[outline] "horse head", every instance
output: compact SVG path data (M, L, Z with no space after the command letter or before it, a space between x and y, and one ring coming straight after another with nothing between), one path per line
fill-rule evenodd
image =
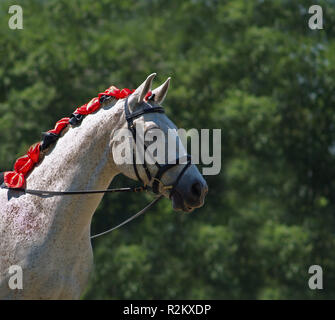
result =
M207 184L197 167L191 163L190 157L186 155L185 148L177 132L177 127L165 114L162 105L169 88L170 77L162 85L151 91L152 81L156 74L152 74L128 97L117 103L122 105L123 111L122 122L123 120L122 135L126 138L120 139L120 131L111 138L111 148L113 161L116 167L117 171L152 188L155 193L163 195L171 200L174 209L190 212L204 204L204 200L208 190ZM156 154L152 153L154 143L153 138L155 136ZM152 143L148 143L147 136L152 139ZM143 150L142 156L139 150ZM171 151L173 155L171 160Z

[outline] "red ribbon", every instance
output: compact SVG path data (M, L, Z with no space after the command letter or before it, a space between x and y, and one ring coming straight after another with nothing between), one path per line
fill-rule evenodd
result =
M39 159L40 151L40 143L37 143L29 148L27 154L17 159L14 165L14 171L4 173L4 181L7 187L14 188L23 188L25 183L25 176L32 170Z
M64 128L68 125L69 121L70 118L68 117L64 118L63 118L57 122L56 123L54 129L48 131L48 132L53 133L59 135Z
M4 175L4 182L8 188L23 188L25 184L25 178L23 174L22 173L18 173L14 171L10 171L12 172L5 172Z
M14 171L4 172L4 182L8 188L25 188L25 178L28 173L34 168L35 164L39 161L40 151L40 147L41 143L39 142L29 148L27 154L17 159L14 165ZM111 96L117 99L122 99L126 97L135 91L127 88L121 90L114 86L111 86L103 92L86 104L76 109L74 113L77 113L83 115L91 114L100 108L100 97L104 95ZM47 131L54 134L59 135L62 131L69 123L70 118L66 117L67 118L63 118L56 123L54 129ZM147 92L146 99L151 95L151 92Z
M77 114L85 115L90 114L94 112L100 108L100 105L99 98L95 97L97 98L94 98L88 103L84 105L79 108L76 109L74 113L79 113Z
M31 170L38 161L40 152L40 143L37 143L37 144L30 147L26 155L23 156L16 160L14 167L15 172L24 174L25 176Z
M125 98L135 91L131 89L125 88L121 90L115 87L116 86L111 86L102 93L99 94L98 97L100 100L100 97L104 95L111 96L117 99L121 99Z

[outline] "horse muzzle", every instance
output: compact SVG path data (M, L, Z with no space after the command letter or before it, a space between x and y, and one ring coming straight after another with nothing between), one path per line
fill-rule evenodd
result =
M187 179L182 178L180 182L173 191L173 192L170 196L172 203L173 209L177 211L191 212L195 209L203 206L206 196L208 192L208 187L206 182L200 174L198 178L192 179L191 183L186 181Z

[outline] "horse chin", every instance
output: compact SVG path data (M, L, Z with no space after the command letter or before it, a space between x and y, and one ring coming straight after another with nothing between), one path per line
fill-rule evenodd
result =
M191 212L195 209L194 207L190 207L186 205L181 195L176 191L175 191L171 197L173 209L176 211Z

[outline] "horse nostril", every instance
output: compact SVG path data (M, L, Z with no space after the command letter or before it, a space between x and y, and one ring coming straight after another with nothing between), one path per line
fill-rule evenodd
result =
M202 194L202 186L200 182L197 182L193 184L191 188L192 194L198 198L200 198Z

